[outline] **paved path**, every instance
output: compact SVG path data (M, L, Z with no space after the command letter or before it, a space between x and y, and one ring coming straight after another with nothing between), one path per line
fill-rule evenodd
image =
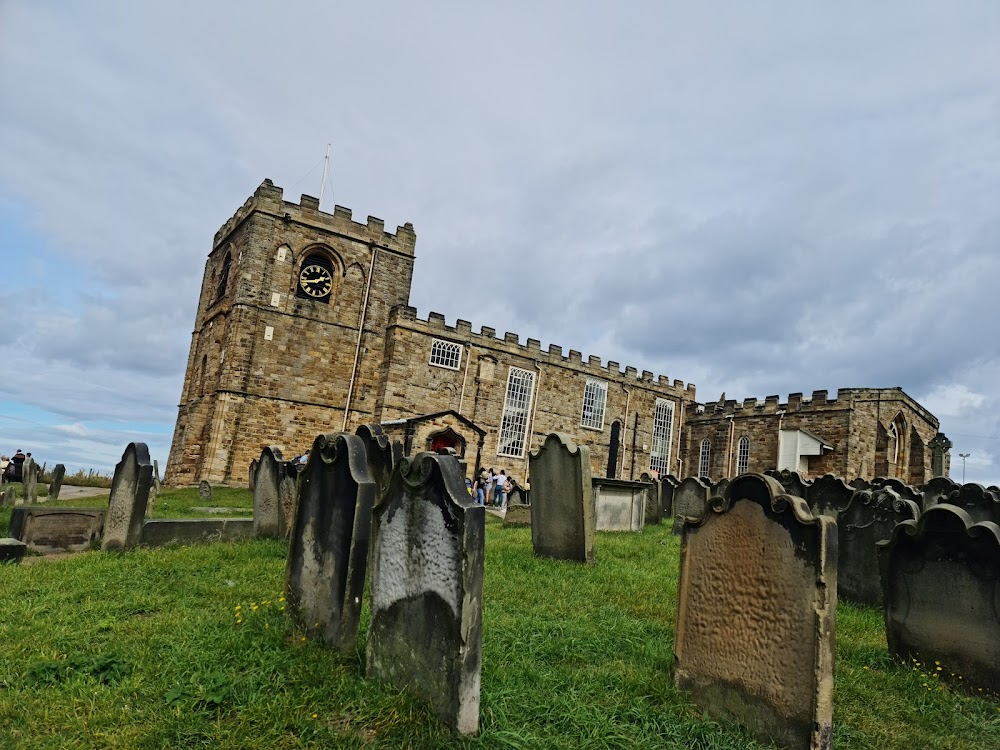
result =
M62 485L59 495L59 500L64 500L102 496L110 496L110 489L106 488ZM48 498L39 498L40 501L46 501Z

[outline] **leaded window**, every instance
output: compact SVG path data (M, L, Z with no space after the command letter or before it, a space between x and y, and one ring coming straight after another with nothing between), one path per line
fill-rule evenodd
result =
M511 367L509 371L498 445L498 456L520 458L524 456L528 422L533 393L534 375L532 371Z
M607 383L601 380L587 379L583 402L581 426L602 430L603 426L607 394Z
M651 469L661 473L668 471L670 459L672 431L674 414L674 403L670 400L657 398L655 404L650 464Z
M708 439L703 439L700 444L699 465L699 477L709 477L711 453L711 441Z
M736 473L739 475L747 472L749 465L750 442L748 437L744 436L738 441L737 462L737 466Z
M455 370L459 369L460 365L462 349L460 344L439 339L433 339L432 347L430 357L429 364Z

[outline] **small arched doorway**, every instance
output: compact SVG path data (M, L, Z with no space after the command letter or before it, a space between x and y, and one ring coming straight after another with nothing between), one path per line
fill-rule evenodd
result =
M606 473L607 478L615 478L619 454L621 425L620 420L615 420L611 426L611 432Z

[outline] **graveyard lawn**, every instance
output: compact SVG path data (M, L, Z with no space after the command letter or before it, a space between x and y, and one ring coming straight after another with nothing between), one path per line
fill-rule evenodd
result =
M0 747L201 748L451 747L512 748L688 748L741 750L762 747L737 727L707 720L672 686L671 671L679 545L666 523L635 534L597 533L594 566L534 558L528 528L504 528L492 516L487 522L480 736L468 740L451 736L419 701L362 677L368 613L365 607L358 648L346 657L302 638L285 615L282 592L287 544L272 540L135 550L122 554L96 552L2 568L0 647ZM889 658L879 610L839 605L834 747L880 750L920 748L990 750L1000 747L1000 705L994 699L967 697L940 685L933 668L897 665ZM226 504L227 491L215 490L212 505ZM246 490L232 496L233 505L246 502Z

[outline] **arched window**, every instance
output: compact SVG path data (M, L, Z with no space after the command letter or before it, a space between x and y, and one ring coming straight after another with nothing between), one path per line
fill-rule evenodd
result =
M736 474L747 473L749 464L750 442L748 437L742 436L738 442Z
M221 299L226 293L232 260L231 253L227 252L223 261L218 278L218 284L215 297L216 300Z
M709 476L711 451L711 442L708 438L701 441L700 447L699 468L699 477L705 477Z
M334 266L329 257L322 253L311 253L301 264L297 282L296 297L303 299L321 302L329 304L334 287Z

